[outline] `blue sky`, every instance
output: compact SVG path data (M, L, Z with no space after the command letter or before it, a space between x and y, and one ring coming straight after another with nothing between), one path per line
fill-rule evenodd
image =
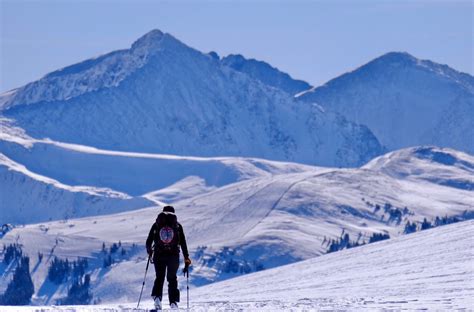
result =
M406 51L417 57L449 65L455 69L473 74L473 44L474 40L473 1L389 1L383 0L339 1L171 1L110 0L50 1L0 0L0 92L15 88L37 79L51 71L110 51L129 47L133 41L150 30L156 28L170 33L187 44L204 52L215 51L222 55L238 53L248 57L264 60L297 78L303 79L314 85L318 85L345 72L353 69L384 53L391 51Z

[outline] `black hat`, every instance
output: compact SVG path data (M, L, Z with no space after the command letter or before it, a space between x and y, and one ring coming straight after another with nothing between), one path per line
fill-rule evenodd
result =
M163 208L163 212L168 212L175 213L175 210L173 206L166 206Z

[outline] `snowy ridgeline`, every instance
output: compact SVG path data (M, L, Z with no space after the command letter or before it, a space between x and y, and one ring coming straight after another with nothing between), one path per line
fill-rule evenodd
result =
M474 265L474 220L440 227L390 240L339 252L217 283L207 286L191 289L190 298L190 311L313 311L328 310L349 311L398 310L402 309L415 310L470 310L474 305ZM152 301L148 300L143 301L139 310L135 310L136 304L132 299L129 303L125 302L93 306L72 306L2 307L2 311L69 311L73 312L90 311L144 311L152 306ZM186 307L186 298L181 301L181 308ZM165 309L169 308L165 302Z
M49 74L39 80L0 96L0 115L7 116L34 137L85 145L106 149L133 152L164 153L176 155L210 157L222 156L251 157L328 166L356 167L383 153L385 149L365 126L348 121L340 114L323 111L317 104L301 105L280 84L247 71L234 69L230 59L224 63L208 54L202 53L184 44L169 34L153 31L136 41L130 49L111 53ZM264 65L265 70L276 71ZM283 80L293 82L289 76Z
M154 30L140 38L128 49L114 52L60 69L24 86L0 95L0 114L11 118L32 136L114 150L200 156L242 156L329 166L356 167L385 152L418 145L432 145L457 149L472 154L474 149L474 77L428 60L420 60L406 53L392 52L383 55L354 70L332 80L321 86L312 88L306 82L295 79L264 62L233 55L221 58L215 53L203 53L188 46L169 34Z
M471 218L474 205L474 160L472 156L452 150L432 147L420 147L397 151L378 158L359 169L322 168L254 159L224 158L207 159L107 151L49 141L14 138L19 142L3 141L2 145L7 156L17 159L43 177L52 177L69 192L74 193L73 187L88 185L90 189L118 189L124 194L132 194L135 199L144 198L158 203L172 201L187 235L194 264L191 285L198 286L315 257L329 252L365 244L381 238L394 237L433 226ZM23 254L30 256L30 269L35 291L33 304L54 304L66 298L77 277L74 273L73 262L87 259L88 265L80 277L81 283L85 283L86 275L90 276L90 302L102 303L134 301L140 289L129 285L140 285L146 261L144 247L145 237L159 210L156 206L139 209L125 205L125 212L100 215L91 210L92 216L13 227L1 240L4 246L20 243ZM20 179L4 179L7 188L10 182L17 188L23 183L26 189L36 189L36 185L43 185L44 189L15 209L16 214L29 213L35 206L54 207L58 213L68 212L68 202L55 195L59 186L4 161L6 177L16 171ZM0 293L6 290L17 264L0 265L3 274L0 283ZM63 261L67 259L72 267L63 266L59 271L65 271L59 279L48 277L53 261ZM125 179L137 170L143 178L135 185ZM99 176L95 167L83 166L96 162L103 164L103 170ZM183 175L178 176L162 171L164 164ZM80 166L78 170L58 171L51 163L57 162L62 169ZM146 285L152 285L151 274ZM110 195L102 193L105 201ZM110 181L101 177L112 176ZM11 205L19 202L11 199ZM7 191L3 197L9 199Z

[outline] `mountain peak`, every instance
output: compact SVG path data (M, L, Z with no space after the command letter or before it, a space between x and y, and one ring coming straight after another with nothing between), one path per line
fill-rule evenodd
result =
M382 144L390 150L419 145L431 145L449 147L470 153L474 151L473 131L474 127L473 114L474 77L468 74L462 73L443 64L417 58L405 52L389 52L350 72L344 74L328 82L323 86L313 89L298 96L298 100L321 105L325 110L340 113L348 119L368 126Z
M382 55L367 64L367 65L374 64L375 64L383 66L392 65L414 65L419 63L420 62L417 58L406 52L389 52L387 53Z
M142 48L151 49L155 48L161 41L165 35L166 34L157 29L153 29L135 41L132 45L132 50L134 50Z
M141 37L133 43L131 49L113 51L107 54L78 63L58 70L48 74L39 80L28 84L12 92L0 95L0 110L6 110L14 106L36 103L70 99L77 96L104 88L116 87L127 77L148 62L150 56L155 55L165 47L171 47L173 50L180 42L169 34L164 33L157 29L154 29Z
M394 61L399 60L416 60L416 58L412 55L407 52L403 51L390 51L392 52L388 52L380 56L378 59L382 59Z

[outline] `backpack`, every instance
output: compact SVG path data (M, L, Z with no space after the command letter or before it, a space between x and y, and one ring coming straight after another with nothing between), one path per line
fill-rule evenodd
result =
M179 231L177 219L176 215L172 213L166 212L161 212L158 216L156 220L155 241L155 247L158 252L167 253L179 252L179 245L180 241L179 236Z

